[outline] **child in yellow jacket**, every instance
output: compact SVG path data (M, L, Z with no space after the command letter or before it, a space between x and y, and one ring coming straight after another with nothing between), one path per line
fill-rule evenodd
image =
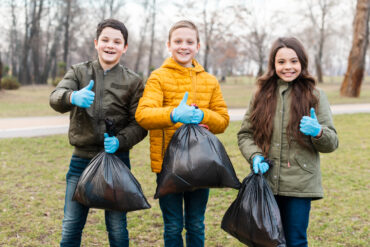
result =
M194 58L200 47L198 29L191 21L179 21L170 28L167 46L172 56L166 59L160 68L152 72L148 80L142 97L139 102L135 117L138 123L146 129L150 130L150 151L152 172L158 173L161 171L164 153L175 131L183 124L203 124L208 126L210 131L215 134L224 132L229 122L229 117L226 104L223 98L219 84L216 78L208 73L204 69ZM186 246L204 246L204 217L210 189L199 189L194 191L167 195L158 199L162 211L164 222L164 238L165 246L183 246L182 233L185 220L186 236ZM198 108L190 105L196 104ZM185 211L183 213L183 202Z

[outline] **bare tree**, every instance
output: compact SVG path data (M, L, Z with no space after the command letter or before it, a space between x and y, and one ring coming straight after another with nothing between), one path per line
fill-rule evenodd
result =
M210 59L214 46L218 45L221 41L225 41L225 39L229 34L234 21L237 8L232 8L234 1L227 1L215 0L211 1L205 0L200 1L194 0L187 1L184 1L184 4L174 4L179 9L178 16L187 19L191 18L198 27L201 41L201 56L203 61L202 65L206 71L210 70L215 59Z
M140 62L141 62L143 54L143 49L145 38L147 32L147 28L150 21L149 8L149 0L146 0L143 5L144 9L145 9L146 15L143 27L141 28L137 54L134 69L134 70L137 74L139 71Z
M151 9L152 9L151 16L151 32L150 47L149 54L148 71L148 77L153 69L153 64L152 66L153 58L154 43L155 37L155 31L156 13L156 0L152 0L152 4Z
M54 64L54 68L57 64L57 50L59 46L60 42L59 42L61 38L63 29L65 23L62 17L63 13L61 15L59 11L56 11L54 16L50 16L49 25L47 26L51 27L51 22L52 18L57 20L56 26L52 33L52 43L50 48L49 50L49 45L46 46L48 47L46 51L45 52L45 59L44 68L40 79L40 83L43 84L47 84L47 82L50 72ZM52 74L53 80L56 76L56 72L55 70L53 76Z
M324 46L327 38L329 34L328 27L329 26L328 22L329 14L332 9L335 5L335 0L311 0L307 2L308 8L308 15L311 22L313 26L313 31L315 31L314 45L315 53L314 58L317 77L318 82L323 83L323 72L322 65L323 67Z
M203 13L203 17L204 37L205 35L204 44L205 42L204 57L203 66L206 72L207 70L208 72L208 59L210 51L211 46L211 42L215 27L215 25L216 15L211 15L210 19L209 17L208 19L209 14L207 8L208 1L206 0L204 2L202 15ZM218 1L215 3L217 4L220 2Z
M17 27L17 17L16 12L17 8L16 3L15 1L10 1L11 13L11 18L10 35L10 39L9 46L10 54L11 74L15 76L18 76L19 56L20 57L19 51L20 49L20 42Z
M30 84L39 79L39 59L40 23L41 15L43 8L43 0L31 0L31 13L28 12L28 2L30 1L25 0L25 34L23 42L24 43L23 47L22 60L19 77L21 84ZM32 53L33 68L34 68L32 78L31 76L29 68L30 67L28 62L30 49ZM31 17L31 19L28 18Z
M1 58L1 52L0 54L0 92L2 90L1 81L2 79L3 65Z
M369 40L369 24L370 4L370 0L358 0L357 2L356 13L354 18L353 29L353 39L352 48L349 55L348 60L348 64L347 71L341 86L340 92L342 96L355 97L359 97L362 82L365 68L366 52Z
M73 0L64 0L65 5L64 16L65 14L64 29L64 42L63 49L64 47L63 57L63 61L67 67L69 50L70 32L70 25L72 17L71 14L71 1Z
M32 83L36 83L39 84L40 82L40 62L41 58L40 56L41 34L41 24L40 22L43 9L43 0L39 0L34 2L32 14L31 29L31 40L30 38L32 55L33 67L33 74Z

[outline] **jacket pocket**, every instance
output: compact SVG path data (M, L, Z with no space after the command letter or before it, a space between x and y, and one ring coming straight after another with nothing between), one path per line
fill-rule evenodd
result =
M317 158L315 154L311 154L307 152L297 152L295 155L295 159L297 163L301 168L302 169L310 173L316 173L317 167L318 169Z

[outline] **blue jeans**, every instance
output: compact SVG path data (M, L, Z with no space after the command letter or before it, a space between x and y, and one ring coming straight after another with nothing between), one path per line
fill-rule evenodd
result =
M191 247L199 247L204 246L205 236L205 227L204 222L206 206L208 201L209 193L209 189L198 189L198 190L181 193L171 194L159 198L159 202L163 217L164 223L164 239L165 247L182 247L183 245L182 233L184 226L184 222L185 220L186 238L186 246ZM183 200L185 209L183 211Z
M307 236L307 230L309 222L309 217L311 205L311 198L304 198L281 196L275 196L281 214L282 222L286 240L287 247L308 247Z
M72 175L67 177L67 181L65 198L64 215L62 229L62 238L60 244L61 247L68 246L68 247L75 246L80 246L82 233L87 217L89 210L89 208L75 201L71 201L80 176ZM105 210L105 220L109 241L111 247L129 247L129 237L127 228L126 213L124 212ZM116 155L130 168L129 152ZM88 164L90 160L73 156L70 162L82 162Z

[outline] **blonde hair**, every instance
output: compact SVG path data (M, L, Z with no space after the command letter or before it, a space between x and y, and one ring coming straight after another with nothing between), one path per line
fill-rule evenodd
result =
M182 28L188 28L194 30L196 32L197 42L198 44L199 42L199 34L198 29L194 23L190 21L186 20L182 20L177 22L170 28L169 33L168 39L169 43L171 40L171 36L173 32L177 29Z

